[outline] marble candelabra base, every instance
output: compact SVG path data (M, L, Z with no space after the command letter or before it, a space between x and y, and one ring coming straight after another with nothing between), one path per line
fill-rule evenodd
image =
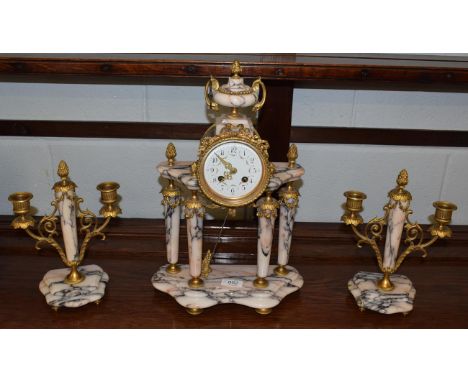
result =
M355 274L353 278L348 283L348 289L354 297L358 306L361 310L368 309L379 313L386 314L400 313L407 314L412 310L416 291L411 282L406 276L394 274L390 278L395 287L392 291L383 291L378 288L377 284L384 275L380 273L366 272L361 271Z
M267 288L261 289L252 286L256 276L257 265L211 265L212 271L207 278L203 278L204 284L202 288L192 289L187 285L190 278L188 265L181 265L181 272L175 275L166 273L167 265L163 265L152 277L152 284L158 290L169 294L181 305L185 307L189 313L194 314L201 313L202 309L210 307L218 304L233 303L255 308L259 314L269 314L272 308L279 304L284 297L302 287L303 283L303 278L294 267L287 266L289 273L284 276L276 276L273 270L276 266L270 266L267 278L269 284Z
M107 282L109 281L109 276L97 265L78 266L78 270L86 277L82 282L72 285L66 284L64 281L70 270L69 268L55 269L46 273L39 285L39 289L45 297L47 304L56 310L62 307L74 308L82 306L92 302L98 304L104 295Z

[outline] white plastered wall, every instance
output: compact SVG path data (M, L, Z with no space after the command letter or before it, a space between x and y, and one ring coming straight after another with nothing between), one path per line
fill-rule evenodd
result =
M299 144L299 161L307 170L300 190L302 197L298 217L298 221L338 221L342 212L343 192L348 189L360 189L368 194L363 215L367 218L380 214L388 191L393 187L398 170L407 168L410 175L409 189L414 197L413 205L415 220L427 223L427 217L433 213L432 200L449 199L458 204L459 210L454 215L454 224L468 224L468 149L462 148L314 144ZM160 186L154 166L163 159L166 140L87 139L0 137L0 214L10 214L12 209L6 197L12 192L21 190L34 192L33 204L40 214L45 213L50 204L52 184L56 181L55 169L59 160L64 159L69 163L73 180L79 185L78 191L90 209L97 210L99 206L95 185L104 180L115 180L121 184L123 217L161 218ZM24 83L0 83L0 119L94 120L209 123L204 104L202 87L182 86L61 84ZM468 130L468 94L455 93L295 89L292 125L313 126L363 127L407 129ZM197 147L197 141L175 141L179 159L193 160Z

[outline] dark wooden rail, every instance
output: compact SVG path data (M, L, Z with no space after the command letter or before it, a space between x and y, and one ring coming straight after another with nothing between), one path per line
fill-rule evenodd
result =
M468 131L403 129L339 127L293 126L289 129L278 130L268 125L277 126L278 120L264 119L260 121L263 127L262 136L272 142L272 146L280 153L288 150L284 146L290 142L301 143L363 144L419 146L460 147L468 147ZM185 123L135 122L83 121L29 120L0 120L0 136L53 137L110 138L185 140L199 140L209 125L205 124ZM283 121L279 119L279 125L290 125L288 114L283 114ZM278 157L278 160L286 160L286 156ZM266 113L269 115L274 116L274 113Z
M85 54L77 55L0 55L0 76L10 76L33 75L38 80L50 81L60 77L103 77L133 81L143 78L207 78L211 75L228 77L233 59L239 59L243 65L243 75L247 77L262 77L266 79L307 82L309 87L328 86L339 88L368 88L422 90L468 91L468 59L453 57L414 55L362 55L277 54L189 54L101 55Z
M113 54L102 55L90 54L75 54L36 55L0 55L0 81L69 82L105 83L186 84L201 86L209 76L227 77L230 73L232 60L239 59L242 63L244 77L262 77L266 79L269 96L258 118L258 129L263 138L270 142L270 159L277 161L284 160L290 140L297 142L452 146L466 147L468 140L467 132L400 130L375 129L315 127L311 129L300 127L291 129L291 117L294 87L327 88L405 90L468 92L468 58L418 55L375 55L263 54L145 54L135 55ZM0 121L0 135L84 137L182 139L199 139L204 129L203 125L189 124L88 122L32 121Z

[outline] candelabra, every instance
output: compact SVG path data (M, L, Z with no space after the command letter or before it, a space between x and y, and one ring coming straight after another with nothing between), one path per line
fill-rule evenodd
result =
M96 214L87 209L83 210L80 205L84 200L75 194L76 184L68 178L69 170L65 161L60 161L57 173L61 180L54 184L55 199L51 203L53 211L41 219L35 230L36 222L31 213L30 201L33 197L33 193L25 192L17 192L10 195L9 200L13 205L13 211L16 216L12 222L13 229L22 229L36 241L35 247L38 251L43 245L49 245L56 249L62 260L68 268L52 270L46 273L38 288L44 295L48 304L56 310L60 307L78 307L91 302L99 303L105 292L105 287L110 277L99 266L95 265L80 266L90 241L94 237L106 238L103 231L111 220L121 213L118 203L118 192L119 184L114 182L106 182L99 184L97 188L101 194L100 200L103 205L99 212L104 217L104 221L99 226ZM60 222L63 239L63 247L57 240L58 235L57 224L58 220L57 213L60 217ZM79 233L84 235L81 247L78 246L77 218L80 226Z
M367 198L364 193L357 191L348 191L343 194L346 198L345 213L341 219L345 224L350 226L358 239L357 245L359 249L363 244L367 244L372 248L376 255L379 267L382 273L359 272L348 282L348 288L353 295L361 310L368 309L386 314L399 313L406 314L412 310L416 291L411 282L406 276L394 274L408 255L414 252L421 252L423 257L427 257L427 248L440 238L450 238L452 231L448 226L451 221L452 213L458 208L454 204L444 201L433 202L435 209L434 221L429 230L430 238L425 241L423 228L418 224L411 222L409 215L413 213L409 206L412 199L411 193L404 188L408 183L408 174L406 170L402 170L399 174L397 180L397 187L388 192L389 200L384 207L384 216L370 219L362 233L357 227L362 224L363 220L359 213L363 210L363 200ZM378 243L387 224L386 238L383 256ZM408 246L398 256L398 252L403 231L405 231L405 242Z

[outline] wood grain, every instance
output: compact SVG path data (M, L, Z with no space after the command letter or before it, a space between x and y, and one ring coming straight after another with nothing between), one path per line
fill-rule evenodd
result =
M346 287L347 281L359 270L377 271L376 260L368 248L357 249L352 235L339 224L311 223L298 223L294 235L291 262L304 276L305 284L301 290L289 296L268 316L261 316L249 308L230 304L216 306L195 317L191 316L169 296L153 289L150 280L152 275L165 261L163 241L164 230L162 220L123 219L110 225L107 241L92 243L85 264L97 263L110 274L111 279L101 306L90 305L77 309L71 309L55 312L48 307L38 289L39 280L50 269L63 267L58 257L50 251L37 254L30 239L8 227L10 216L2 216L0 222L0 327L5 328L464 328L468 326L468 257L465 250L468 238L468 226L455 226L453 239L439 244L430 249L428 258L424 261L418 256L409 257L400 270L412 280L417 290L414 311L406 317L399 315L384 316L370 311L360 312ZM249 253L255 249L255 225L233 224L227 231L224 248L237 248ZM242 256L228 251L217 257L216 262L233 261L255 263L254 256ZM213 222L207 225L207 243L211 243L219 223Z
M285 81L281 82L275 81L265 81L265 85L267 89L267 97L264 105L259 114L257 129L261 137L269 142L269 152L270 160L275 161L287 161L287 152L289 148L291 129L291 124L293 101L294 82L290 81Z
M468 61L454 57L429 57L410 55L312 55L279 54L273 55L252 54L248 55L238 54L177 54L134 55L136 56L113 55L103 56L83 55L0 55L0 76L5 79L13 76L20 80L22 75L33 76L39 81L52 81L65 78L75 81L79 78L96 77L119 79L125 78L129 82L158 78L207 78L211 75L224 78L231 73L231 64L234 59L242 60L244 77L259 77L282 81L296 80L306 82L312 87L329 86L336 88L386 89L398 89L436 91L468 91Z

